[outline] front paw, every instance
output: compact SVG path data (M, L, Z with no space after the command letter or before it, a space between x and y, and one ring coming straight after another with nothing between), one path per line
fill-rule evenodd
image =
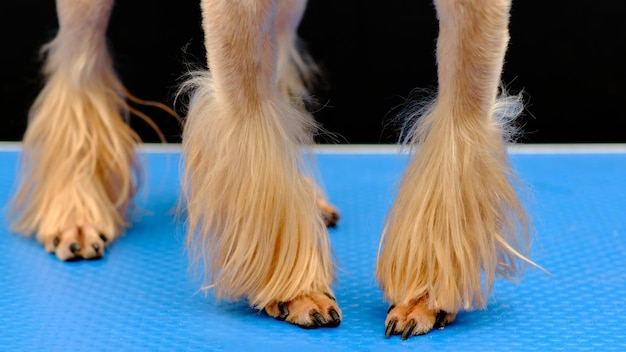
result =
M336 327L340 325L342 317L341 312L334 297L326 293L313 293L299 296L288 302L275 302L265 307L265 310L267 314L279 320L283 320L296 325L302 328L310 329L322 327Z
M401 335L401 339L405 340L412 336L422 335L427 333L434 328L442 328L454 321L456 317L456 313L449 313L441 310L435 311L428 308L426 296L411 301L409 304L392 305L389 309L385 323L386 328L385 334L388 338L392 335Z
M81 226L73 226L63 231L55 233L39 234L38 239L43 245L46 251L50 253L55 253L58 259L64 261L84 259L96 259L101 258L104 254L105 248L112 239L111 237L98 232L93 226L87 225Z

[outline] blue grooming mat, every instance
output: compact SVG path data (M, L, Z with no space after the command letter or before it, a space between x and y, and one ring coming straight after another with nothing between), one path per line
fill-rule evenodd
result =
M141 154L146 164L146 180L137 202L133 225L124 236L109 247L103 260L64 263L44 251L35 239L11 234L6 219L0 227L0 351L193 351L268 350L381 351L412 350L425 351L626 350L626 147L519 148L512 151L512 162L532 195L525 201L535 223L537 237L532 258L550 273L530 268L520 282L497 281L486 310L460 313L454 324L402 342L398 336L384 337L384 321L388 307L374 277L375 258L385 214L391 203L393 191L406 158L384 147L338 147L320 149L316 159L330 199L340 208L342 219L337 228L330 230L330 238L340 267L334 289L343 313L343 323L336 329L303 330L249 309L245 302L219 302L199 291L199 283L189 271L184 245L184 220L175 215L179 192L179 149L153 149ZM7 204L17 171L18 147L5 146L0 155L0 204Z

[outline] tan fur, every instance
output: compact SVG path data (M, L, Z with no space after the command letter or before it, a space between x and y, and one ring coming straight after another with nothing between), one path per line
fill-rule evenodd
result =
M395 306L391 308L387 316L386 323L387 328L386 335L389 336L396 333L403 332L403 340L413 334L417 335L424 334L431 330L435 324L437 319L435 312L428 308L428 303L425 295L416 300L410 302L406 305Z
M307 0L201 0L209 71L192 73L186 87L193 91L183 137L183 194L188 217L188 247L193 263L203 268L205 287L213 289L218 298L244 299L273 317L306 327L338 326L342 314L331 292L334 268L324 222L337 222L337 212L313 182L311 166L300 149L311 144L316 127L302 102L318 69L299 48L296 30ZM496 99L508 36L508 14L511 0L435 0L441 28L437 48L439 91L432 105L410 130L411 157L382 235L376 274L386 298L394 305L386 317L387 334L402 334L403 339L452 322L458 311L484 307L496 274L512 278L521 272L528 250L529 222L512 184L513 176L505 150L509 112L518 112L516 99ZM29 127L24 139L22 181L13 200L16 230L25 234L36 233L39 240L61 259L102 256L105 242L118 236L127 224L125 217L139 178L133 149L139 138L123 121L131 110L124 98L133 100L114 74L104 39L113 0L56 0L61 31L46 48L46 85L32 107Z
M185 162L184 192L187 205L189 224L188 246L193 259L203 264L207 273L206 281L219 298L247 298L254 307L263 308L273 303L290 301L299 296L319 292L329 292L333 276L333 267L325 226L316 205L315 192L304 174L307 168L298 149L300 145L311 143L312 121L298 109L292 108L278 92L276 72L276 35L273 21L278 10L276 1L259 1L203 0L202 5L207 53L210 72L198 73L191 84L198 86L191 101L183 138L183 151Z
M298 296L288 302L280 303L273 303L265 308L266 312L271 316L277 319L283 320L307 328L314 328L324 326L333 327L339 325L341 318L341 312L337 307L335 298L328 294L316 293L306 295Z
M303 102L311 100L309 94L309 90L314 84L316 79L320 74L320 70L312 59L304 49L300 39L297 35L297 29L305 10L307 1L305 0L282 0L278 2L278 9L275 23L277 38L277 60L278 90L284 96L290 98L291 103L296 106L302 107Z
M23 140L23 162L21 182L12 202L16 218L13 225L16 231L28 235L35 233L50 252L63 245L57 252L60 259L68 259L77 254L89 257L102 255L105 243L99 234L103 234L109 241L119 235L127 224L125 217L129 203L136 190L137 172L134 150L138 137L123 121L128 110L124 98L125 89L114 74L105 41L105 32L113 1L57 0L60 30L54 40L44 48L47 56L44 72L47 78L46 85L31 108L29 126ZM66 248L73 243L78 244L84 253L73 253ZM93 253L92 245L100 247L99 253ZM74 237L70 242L64 241L64 237Z
M437 48L439 87L438 95L430 111L419 119L412 136L412 159L406 171L396 200L389 214L382 239L377 270L377 275L386 297L393 304L406 304L426 296L429 309L435 312L441 310L449 312L484 307L496 273L511 277L519 273L528 248L528 219L511 183L512 173L506 154L504 132L495 117L497 91L508 37L509 0L436 0L440 31Z

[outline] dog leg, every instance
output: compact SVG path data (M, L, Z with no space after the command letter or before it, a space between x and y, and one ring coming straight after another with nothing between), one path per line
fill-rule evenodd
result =
M275 21L277 37L277 53L278 62L277 66L278 84L279 92L286 97L290 98L295 105L299 106L309 98L309 89L311 89L315 79L319 74L319 69L313 60L305 50L297 34L297 30L303 15L306 8L307 0L279 0L277 16Z
M54 252L60 260L102 257L105 247L118 236L126 225L126 212L136 188L137 172L134 150L138 137L126 124L123 117L128 111L124 98L126 91L115 75L105 42L105 35L113 0L57 0L57 10L60 28L56 38L43 48L47 55L44 70L46 84L31 108L28 128L23 139L22 170L19 187L12 201L15 217L14 230L27 235L35 233L47 251Z
M437 49L439 89L437 98L430 109L418 121L412 132L413 153L395 202L388 216L381 242L377 271L377 276L386 297L392 305L386 320L386 335L401 334L403 338L428 332L433 326L450 323L458 311L484 307L496 273L511 278L521 271L529 245L527 216L511 183L512 172L506 154L504 121L499 120L510 99L497 100L499 81L508 39L508 23L510 0L435 0L440 27ZM481 285L481 271L485 279Z
M334 270L325 226L316 204L316 193L305 173L306 166L298 148L311 142L313 123L308 116L290 105L277 89L276 58L276 30L274 22L278 6L277 0L202 0L203 25L210 72L197 73L188 84L195 86L183 135L183 153L185 164L183 190L186 202L189 228L187 242L192 262L204 269L207 288L212 288L218 298L247 299L253 307L265 310L269 315L304 327L337 326L342 316L330 289Z
M307 102L312 103L309 90L313 85L316 77L320 75L319 68L305 50L297 34L297 29L306 8L307 0L279 0L275 24L277 37L277 67L278 89L281 94L290 101L293 106L302 109L303 113L308 113L305 106ZM338 209L328 201L324 192L311 180L311 185L316 188L318 206L328 227L335 227L340 218Z

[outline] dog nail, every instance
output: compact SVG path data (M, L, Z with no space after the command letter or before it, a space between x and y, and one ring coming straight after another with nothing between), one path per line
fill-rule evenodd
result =
M279 311L280 309L280 315L276 318L280 320L285 320L289 314L289 311L287 303L283 302L280 302L278 305Z
M331 316L332 320L332 326L337 326L340 324L341 320L341 318L339 314L336 310L331 308L329 311L329 315Z
M385 333L385 336L389 337L395 333L395 329L397 324L397 320L395 319L388 323Z
M316 311L311 314L311 316L316 324L318 325L316 326L323 326L327 324L327 322L324 318L320 313Z
M444 321L448 313L442 310L437 313L436 320L434 327L437 328L442 329L445 325L445 321Z
M416 326L417 325L415 321L411 320L410 324L404 331L401 338L402 340L406 340L412 335L414 330Z
M325 222L327 226L327 227L332 228L336 227L338 223L340 218L338 214L334 213L332 214L325 214L324 217Z
M98 244L93 244L92 247L95 251L97 254L100 250L100 245Z
M56 248L59 245L60 241L59 237L55 237L53 238L53 242L52 242L54 247Z
M76 244L77 243L72 243L69 248L71 252L75 254L76 253L80 252L81 248L80 245Z
M332 295L329 293L325 292L324 295L325 295L330 299L334 301L336 301L336 298Z
M100 233L99 236L103 242L107 242L108 240L108 239L104 234Z
M387 314L388 314L397 306L395 305L391 305L388 310Z

